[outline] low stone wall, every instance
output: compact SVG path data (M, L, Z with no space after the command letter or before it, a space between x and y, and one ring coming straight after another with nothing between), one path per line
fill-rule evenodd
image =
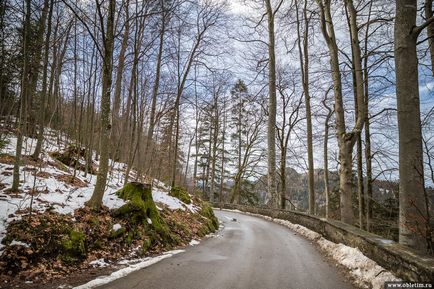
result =
M419 281L430 282L434 281L434 258L422 255L411 249L401 245L393 241L385 239L380 236L361 230L353 226L334 220L328 220L296 211L278 210L272 210L267 208L228 204L224 204L223 208L258 214L275 218L287 220L295 224L299 224L320 234L325 238L336 243L341 243L351 247L357 247L364 255L378 263L381 266L392 272L398 277L406 281ZM212 203L217 208L221 206L217 203Z

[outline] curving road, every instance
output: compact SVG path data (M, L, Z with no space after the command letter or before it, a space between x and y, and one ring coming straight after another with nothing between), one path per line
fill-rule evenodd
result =
M198 245L187 249L184 253L179 254L98 288L127 289L158 289L197 289L220 289L241 288L256 289L280 288L303 289L342 289L353 288L338 271L334 265L330 264L317 251L310 242L282 226L263 219L238 213L216 210L216 214L223 223L224 227L216 237L205 240ZM236 217L236 221L231 220Z

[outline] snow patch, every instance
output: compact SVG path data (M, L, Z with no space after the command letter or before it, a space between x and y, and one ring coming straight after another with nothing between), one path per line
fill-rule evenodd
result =
M100 277L80 286L74 287L76 289L85 289L92 288L106 284L123 277L131 273L139 270L154 264L164 259L171 257L176 254L183 252L185 250L173 250L175 251L170 251L159 256L151 258L147 258L141 259L141 261L135 264L133 264L125 268L119 270L112 273L108 276L104 276Z
M200 241L194 240L195 239L191 240L189 244L190 246L194 246L200 244Z
M20 188L25 192L14 195L6 194L0 189L0 253L5 246L1 243L6 234L6 228L11 221L22 218L16 211L28 209L32 202L32 210L42 212L51 209L62 214L74 214L74 210L84 207L85 202L91 198L96 182L97 176L81 171L76 171L76 178L83 183L84 187L78 187L60 180L58 176L73 176L74 169L63 165L55 166L60 163L51 157L50 153L64 150L71 142L61 133L58 143L58 132L46 127L41 158L48 166L37 166L29 165L20 169ZM125 177L126 164L110 160L109 165L111 169L102 203L110 209L116 209L127 203L114 193L122 188ZM198 210L193 204L188 205L169 195L170 187L157 180L153 180L154 185L152 193L155 202L166 206L172 210L188 210L194 213ZM12 173L13 165L0 162L0 172L9 172L0 175L0 181L7 189L11 187L13 179ZM22 155L29 155L34 151L37 140L32 138L24 137ZM6 138L9 142L2 152L14 156L17 140L15 135L10 135ZM38 193L32 197L28 192L33 189ZM95 160L97 154L93 153L93 162L98 166L99 162ZM133 179L136 172L132 171L129 179ZM44 177L34 175L35 172L43 173Z
M114 224L112 228L113 231L117 231L121 229L122 228L121 224L117 223L118 224Z
M13 240L9 245L10 246L14 246L14 245L18 246L22 246L28 248L30 247L30 245L22 242L20 241Z
M323 237L322 236L322 235L318 233L306 228L306 227L296 224L294 224L288 221L279 219L274 219L273 221L280 224L285 226L296 232L305 237L311 240L315 241Z
M89 262L90 265L94 267L105 267L109 266L109 263L105 262L106 261L102 258L100 259L99 259Z
M154 202L159 202L164 204L168 206L169 209L174 210L178 209L185 210L184 203L182 202L178 199L169 195L168 196L168 192L156 187L154 187L152 191L152 195Z
M330 256L339 263L349 269L351 275L354 277L356 284L362 287L377 289L383 288L385 282L390 281L401 281L374 261L365 256L359 249L350 247L342 244L336 244L321 237L317 242L322 250L326 252Z

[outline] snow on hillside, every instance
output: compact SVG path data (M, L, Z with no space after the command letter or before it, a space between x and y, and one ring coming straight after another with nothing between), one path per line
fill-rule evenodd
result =
M20 213L27 213L31 205L33 211L44 211L50 208L62 214L73 214L74 210L83 206L86 201L90 199L96 182L96 175L86 174L82 171L77 171L76 176L78 180L74 185L64 181L65 177L72 176L74 168L56 165L57 161L48 154L57 151L63 151L67 146L68 140L64 138L57 144L56 132L47 129L42 155L43 165L33 163L20 167L20 188L24 192L17 194L12 194L5 191L12 186L13 159L6 163L0 161L0 251L4 246L1 242L6 233L6 228L9 222L20 218ZM125 202L116 196L115 192L123 186L126 164L110 161L111 172L108 177L106 189L103 200L104 205L111 209L121 207ZM181 209L196 212L196 208L194 204L187 205L178 199L168 195L169 188L159 181L154 179L153 198L158 206L166 206L172 210ZM36 139L24 138L22 155L29 155L33 152L36 144ZM9 143L1 153L14 156L17 138L11 135L7 138ZM136 172L132 171L130 175L130 180L134 180ZM32 199L31 191L35 192ZM93 162L98 164L98 160Z

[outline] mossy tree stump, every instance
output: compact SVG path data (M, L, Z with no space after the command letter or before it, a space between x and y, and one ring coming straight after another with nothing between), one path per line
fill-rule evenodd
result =
M142 224L146 227L151 226L164 242L171 244L174 243L174 239L171 235L167 225L161 217L152 197L152 190L151 185L137 182L130 182L121 189L116 192L116 195L128 202L116 211L115 215L128 217L131 223L136 225L138 224Z
M219 222L217 218L215 216L212 208L210 204L206 202L203 202L201 211L198 213L203 216L207 219L207 225L208 229L212 232L214 232L219 229Z

